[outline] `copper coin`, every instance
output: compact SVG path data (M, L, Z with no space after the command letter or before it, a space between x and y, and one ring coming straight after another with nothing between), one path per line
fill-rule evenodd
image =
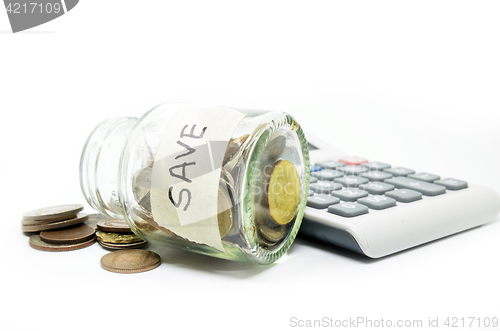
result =
M82 223L86 221L88 217L87 215L83 215L79 216L77 214L77 217L66 220L56 222L47 224L37 225L23 225L21 229L25 232L37 232L46 230L50 230L63 228Z
M79 226L60 230L44 231L40 232L40 238L44 241L48 243L55 244L74 244L83 242L87 241L91 239L95 236L95 231L92 227L85 225L81 225Z
M121 250L112 252L102 257L100 263L102 268L109 271L119 273L137 273L151 270L157 267L161 264L161 259L159 255L151 251L140 249L129 249L125 250Z
M144 246L148 242L144 241L132 243L121 243L117 244L104 242L98 238L97 237L97 242L103 247L109 249L115 250L120 249L127 249L136 248Z
M109 219L111 218L102 214L94 213L96 214L89 214L88 217L87 221L85 221L85 224L92 227L92 228L97 229L97 224L98 222L104 220Z
M103 220L98 222L97 225L97 229L103 231L107 232L122 233L133 233L125 220L121 219L106 219L108 220Z
M36 221L49 221L53 222L63 220L74 218L79 212L83 210L83 205L79 204L72 204L68 205L62 205L42 208L30 211L23 214L23 222Z
M96 241L95 237L85 242L73 244L53 244L47 243L42 240L39 235L32 235L29 240L29 243L32 248L45 251L68 251L75 250L87 247L91 245Z

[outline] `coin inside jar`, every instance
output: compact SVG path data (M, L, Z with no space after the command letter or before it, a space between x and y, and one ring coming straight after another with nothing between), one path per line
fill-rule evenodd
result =
M276 162L271 173L267 190L267 200L269 208L269 213L272 220L279 225L283 225L292 221L296 213L300 202L301 184L297 170L293 164L286 160L281 160Z

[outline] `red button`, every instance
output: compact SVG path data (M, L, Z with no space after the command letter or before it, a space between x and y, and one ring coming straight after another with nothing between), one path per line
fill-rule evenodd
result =
M363 158L354 156L349 156L351 157L340 158L339 161L344 163L347 165L359 165L363 163L367 163L368 161L368 160Z

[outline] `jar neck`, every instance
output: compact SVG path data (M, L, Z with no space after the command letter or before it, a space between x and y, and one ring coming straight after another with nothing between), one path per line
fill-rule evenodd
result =
M132 117L114 117L99 124L90 135L86 143L81 156L80 165L80 182L81 188L86 200L91 207L100 212L113 218L122 218L124 213L123 207L120 202L118 196L121 158L127 142L127 137L139 119Z

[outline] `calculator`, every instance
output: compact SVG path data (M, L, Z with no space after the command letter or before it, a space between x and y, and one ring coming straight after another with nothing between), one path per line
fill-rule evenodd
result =
M469 183L464 178L449 178L442 174L423 172L406 165L395 165L385 160L370 160L349 155L336 149L329 144L307 133L311 165L310 189L302 224L299 233L332 244L354 251L372 258L379 258L478 226L494 221L500 209L500 198L497 192L490 188Z

